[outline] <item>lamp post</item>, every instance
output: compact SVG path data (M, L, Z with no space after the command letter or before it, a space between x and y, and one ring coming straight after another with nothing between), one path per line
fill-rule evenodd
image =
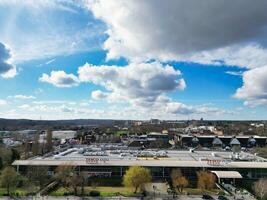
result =
M156 192L157 187L154 185L153 186L154 194L154 198L155 200Z

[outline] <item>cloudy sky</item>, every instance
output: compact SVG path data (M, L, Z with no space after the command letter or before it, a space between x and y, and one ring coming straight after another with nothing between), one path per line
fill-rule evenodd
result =
M13 0L0 0L0 118L56 119L93 118L136 119L148 119L152 118L169 119L234 119L267 119L267 11L266 13L267 1L257 0L237 0L233 1L217 0L164 0L121 0Z

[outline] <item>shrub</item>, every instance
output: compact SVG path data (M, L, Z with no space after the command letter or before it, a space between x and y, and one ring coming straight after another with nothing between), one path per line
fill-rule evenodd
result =
M93 190L89 192L89 195L92 196L97 197L95 196L100 196L100 192L96 190Z

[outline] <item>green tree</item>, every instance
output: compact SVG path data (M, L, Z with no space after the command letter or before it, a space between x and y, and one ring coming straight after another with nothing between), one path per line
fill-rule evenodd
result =
M20 158L20 153L18 152L19 151L13 148L11 150L11 162L12 164L15 160L19 160Z
M4 168L4 169L1 174L0 178L1 184L2 187L6 188L7 194L10 195L10 191L13 189L15 189L19 180L19 176L13 167L7 166L9 167Z
M182 193L184 188L188 186L189 183L186 177L182 175L181 170L177 169L173 169L171 173L172 184L174 188L177 188L180 193Z
M136 193L139 187L140 187L145 183L151 182L152 178L151 174L149 169L143 167L137 166L132 166L134 167L130 167L126 172L123 178L123 184L127 187L133 187L135 188L134 193Z
M11 163L12 153L10 149L2 147L0 147L0 156L2 159L3 166L5 166Z

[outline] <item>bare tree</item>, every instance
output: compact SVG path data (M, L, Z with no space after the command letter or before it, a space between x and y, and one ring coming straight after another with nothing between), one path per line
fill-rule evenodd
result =
M174 188L177 188L180 193L182 193L184 188L188 186L189 183L186 177L182 174L180 169L173 169L171 173L172 184Z
M39 134L37 133L34 137L33 149L32 150L34 156L38 155L39 153Z
M52 135L52 131L50 130L48 130L46 136L46 151L49 152L53 150Z
M45 166L31 166L28 168L27 177L33 184L39 185L40 188L43 188L49 181L49 177L48 172L49 168Z
M198 173L197 171L198 183L197 181L198 188L203 189L201 190L209 189L207 190L214 188L215 184L215 180L216 180L215 176L211 172L205 171L199 171Z
M259 179L258 181L253 184L253 189L256 195L261 199L263 199L267 197L267 179Z

